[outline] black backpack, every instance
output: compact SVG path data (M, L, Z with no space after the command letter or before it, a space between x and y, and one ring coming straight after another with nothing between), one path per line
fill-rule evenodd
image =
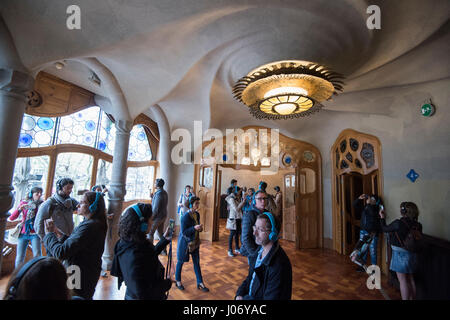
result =
M395 232L397 238L404 249L411 252L418 252L422 249L423 245L423 235L419 227L419 224L415 223L414 222L411 226L405 221L401 219L400 219L408 228L408 232L404 240L402 241L399 236L397 232Z

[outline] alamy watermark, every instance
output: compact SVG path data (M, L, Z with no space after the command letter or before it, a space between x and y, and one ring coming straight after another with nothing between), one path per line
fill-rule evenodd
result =
M208 129L203 133L202 121L194 121L194 130L193 137L188 129L181 128L174 130L171 135L171 141L179 142L172 148L171 155L171 159L174 164L191 164L191 163L203 165L214 164L227 164L250 165L259 166L262 175L268 175L277 174L279 167L280 144L279 141L279 130L262 128L256 129L251 128L246 130L240 129L225 129L225 136L221 130L212 128ZM204 147L203 145L205 141L212 141Z
M381 29L381 10L379 6L375 5L371 5L367 7L366 13L371 15L367 18L366 23L367 28L371 30L376 29Z
M367 267L366 272L369 276L366 282L366 284L367 288L371 290L376 289L381 289L381 274L380 267L377 265L371 265Z
M66 27L70 30L80 30L81 28L81 10L79 6L77 5L71 5L67 7L66 12L69 15L66 20Z

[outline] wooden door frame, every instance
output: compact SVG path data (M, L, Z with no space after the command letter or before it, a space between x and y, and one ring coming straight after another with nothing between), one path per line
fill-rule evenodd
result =
M279 133L279 167L283 169L294 169L309 168L315 172L316 185L317 201L316 205L317 211L317 219L316 223L317 229L317 245L314 247L323 248L323 211L322 158L319 150L312 144L299 140L291 138ZM216 143L216 139L210 141L204 141L201 146L200 154L202 155L202 163L209 164L216 164L215 154L204 155L205 147L214 142ZM250 165L219 163L223 167L230 167L236 170L242 169L255 170L261 170L260 164L256 166ZM194 191L197 195L197 187L199 176L199 168L204 164L194 164ZM245 131L252 129L257 130L266 130L269 132L271 128L259 126L247 126L239 129ZM299 186L299 178L296 172L296 188L295 195L296 207L298 208L297 199L298 201L300 193ZM298 209L296 209L297 223L297 229L296 236L300 236L300 214ZM227 150L225 147L226 141L225 137L221 137L223 150ZM218 224L219 221L218 216L214 223ZM289 164L286 160L289 155L290 159ZM214 202L213 208L217 207L215 202ZM214 201L218 200L214 195ZM216 184L216 176L214 182ZM301 247L297 246L298 250ZM295 242L300 243L300 241Z
M357 131L352 129L345 129L339 134L330 150L330 155L332 171L332 213L333 249L339 253L344 254L345 250L343 243L345 239L345 226L342 225L342 214L344 194L343 191L344 186L342 182L341 177L346 173L357 172L364 176L377 172L378 182L376 188L377 194L383 198L383 185L382 150L380 140L375 136ZM370 143L373 148L373 164L368 168L366 163L361 154L364 143ZM382 271L386 274L387 270L385 263L385 242L382 234L380 234L379 243L382 252L379 258L379 262L382 267ZM354 151L350 146L350 138L354 139L358 141L358 148ZM341 150L341 143L346 140L346 147L343 153ZM345 161L347 167L342 167L340 162ZM373 176L371 179L372 189L374 189ZM357 167L356 159L361 164ZM347 153L352 156L346 159Z

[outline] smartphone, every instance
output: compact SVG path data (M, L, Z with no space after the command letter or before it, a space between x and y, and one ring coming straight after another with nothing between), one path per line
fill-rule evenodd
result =
M170 236L172 236L174 229L175 224L175 220L174 219L170 219L169 222L169 230Z
M384 211L384 207L385 206L381 205L379 206L380 210Z

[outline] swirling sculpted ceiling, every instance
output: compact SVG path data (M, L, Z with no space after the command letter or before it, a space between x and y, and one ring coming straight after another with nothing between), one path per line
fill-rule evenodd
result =
M306 127L304 119L269 121L258 121L252 118L245 106L234 100L231 91L234 82L256 67L274 61L291 59L312 61L323 64L346 76L344 93L325 103L323 111L311 117L310 123L332 119L334 114L343 112L364 113L389 113L389 106L375 110L356 102L359 92L366 92L365 99L375 99L371 92L376 89L423 82L450 77L448 58L450 38L448 19L450 10L450 1L442 0L351 1L309 0L262 1L208 0L169 0L159 1L137 0L96 1L80 0L76 2L81 10L81 30L70 30L66 27L68 0L42 0L38 1L2 0L1 14L10 31L24 65L32 71L44 70L101 95L106 95L104 89L86 80L90 72L88 68L69 59L83 57L95 57L115 75L125 95L130 114L133 118L157 102L166 113L172 128L191 127L190 122L202 119L204 128L211 127L221 128L258 124L272 127L282 126L285 133L296 135ZM367 7L376 4L381 9L381 29L370 30L366 24L368 18ZM66 59L68 65L62 70L54 69L53 62Z

